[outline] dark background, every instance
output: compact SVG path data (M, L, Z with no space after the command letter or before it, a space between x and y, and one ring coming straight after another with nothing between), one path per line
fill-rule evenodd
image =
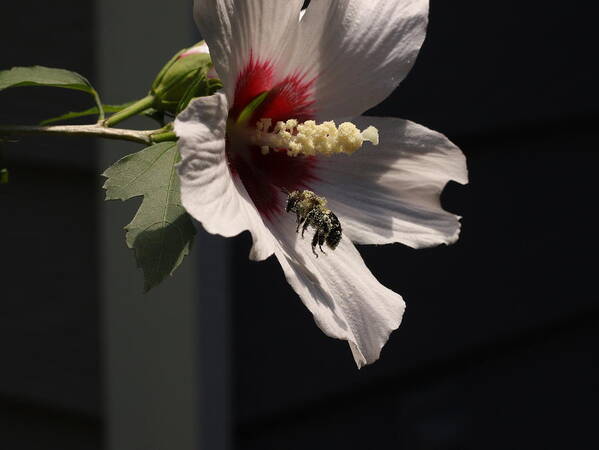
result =
M286 282L276 261L248 262L249 236L234 238L230 267L231 280L232 448L241 450L357 448L446 449L599 449L597 433L599 314L596 290L596 238L598 107L594 11L574 3L531 1L432 1L428 36L415 67L396 92L370 113L413 120L448 135L467 155L471 182L465 187L450 183L442 198L447 209L463 216L462 237L454 246L415 251L400 245L360 248L368 265L382 283L403 295L409 305L401 328L393 334L378 363L357 371L346 343L324 337ZM0 290L0 446L13 449L100 449L105 443L101 357L96 201L101 184L90 140L31 139L5 148L5 163L11 171L11 184L0 187L1 284ZM1 32L0 68L37 64L69 68L94 78L94 3L71 0L51 3L24 1L11 5ZM0 92L0 122L32 123L61 111L87 107L80 96L62 90L35 89L35 94Z

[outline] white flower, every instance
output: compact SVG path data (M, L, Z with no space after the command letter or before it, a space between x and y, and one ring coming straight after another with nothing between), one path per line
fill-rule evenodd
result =
M287 278L326 335L348 341L358 367L376 361L391 332L399 326L404 309L403 298L380 284L368 269L353 244L383 244L397 242L416 248L455 242L460 232L459 218L441 209L440 194L448 180L467 183L466 161L460 150L442 135L417 124L394 118L359 117L364 112L387 97L411 69L425 36L429 0L313 0L300 21L299 14L304 0L195 0L195 18L211 52L215 67L224 84L224 92L194 101L175 121L182 159L179 170L183 206L210 232L230 237L249 229L254 241L249 258L261 261L275 254ZM286 151L265 151L256 144L255 130L260 119L271 119L273 123L293 119L301 123L313 118L317 123L347 117L361 130L374 125L380 132L380 146L366 145L352 155L288 156ZM315 258L309 240L296 233L295 215L285 212L286 195L283 191L308 189L327 199L329 208L339 217L344 235L337 248Z

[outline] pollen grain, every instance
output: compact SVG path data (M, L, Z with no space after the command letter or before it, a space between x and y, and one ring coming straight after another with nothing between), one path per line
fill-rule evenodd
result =
M312 119L301 123L294 119L287 120L286 122L280 121L273 125L271 119L266 118L257 122L255 133L253 137L254 143L261 147L262 154L267 154L269 149L286 149L288 156L304 155L309 156L318 154L331 155L339 153L351 154L361 148L366 141L378 146L379 140L378 131L375 127L370 126L361 132L352 122L344 122L337 127L334 121L329 121L318 124Z

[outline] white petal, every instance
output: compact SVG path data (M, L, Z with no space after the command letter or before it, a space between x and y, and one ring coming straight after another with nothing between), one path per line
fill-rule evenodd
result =
M275 253L286 275L287 280L313 315L318 326L329 336L348 341L358 368L376 361L390 333L399 326L405 307L401 296L381 285L365 265L360 255L350 240L345 237L334 251L327 248L326 254L320 254L317 259L311 249L312 230L307 231L304 240L295 231L295 218L289 214L278 218L271 227L278 243Z
M405 77L413 65L425 37L428 18L428 0L312 0L300 24L300 31L293 63L298 71L305 71L316 78L315 90L316 112L319 118L358 116L387 97Z
M223 82L227 91L228 99L232 98L237 76L249 61L250 55L257 60L270 61L276 67L281 61L285 62L288 53L287 46L296 42L296 34L299 24L298 18L304 0L194 0L194 16L203 37L209 46L215 67Z
M467 169L464 154L443 135L411 122L393 118L361 117L353 121L361 129L373 124L380 131L380 144L376 147L369 144L350 156L343 154L320 159L316 175L321 181L312 185L313 191L328 198L328 206L340 219L344 234L356 243L367 244L380 244L399 242L416 248L454 242L458 239L460 228L459 217L443 210L440 203L441 192L448 181L453 180L463 184L467 183Z
M251 232L254 244L249 258L260 260L265 259L273 253L273 240L242 184L239 180L231 176L225 153L225 136L228 105L224 93L217 94L195 100L175 119L175 131L179 139L179 147L182 157L178 170L181 182L181 195L183 207L209 232L227 237L236 235L247 229Z
M196 54L205 54L209 55L210 54L209 49L207 45L203 40L200 44L195 46L191 47L181 54L180 57L181 58L191 55Z

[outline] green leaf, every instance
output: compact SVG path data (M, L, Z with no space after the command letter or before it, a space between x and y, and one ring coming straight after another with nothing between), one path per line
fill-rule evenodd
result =
M180 183L175 166L179 158L179 153L175 142L165 142L148 147L141 151L124 157L104 172L103 176L108 178L104 185L107 200L119 199L124 200L143 195L143 201L132 222L125 227L127 245L134 249L138 266L142 268L145 280L144 287L146 292L172 274L189 252L196 231L191 219L180 203Z
M77 73L61 69L51 68L39 66L33 66L31 67L15 67L9 70L0 71L0 90L12 87L29 86L47 86L60 87L79 90L90 93L93 92L93 88L89 82L83 77Z
M98 94L86 78L76 73L67 70L40 66L33 66L31 67L15 67L9 70L0 71L0 91L9 88L28 86L44 86L66 88L86 92L94 96L100 116L103 117L103 110Z

